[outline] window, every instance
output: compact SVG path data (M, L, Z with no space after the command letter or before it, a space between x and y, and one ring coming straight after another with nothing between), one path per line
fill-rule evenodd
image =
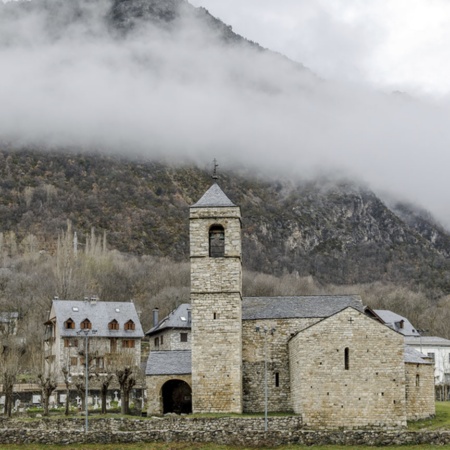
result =
M125 323L124 328L126 330L135 330L135 323L131 320L129 320L129 321Z
M161 336L160 339L160 344L163 345L163 336Z
M431 353L427 353L427 356L433 360L434 362L435 360L435 353L433 352L429 352Z
M76 347L78 346L78 342L77 339L64 338L64 347Z
M209 230L209 257L223 257L225 252L225 247L224 230L223 226L219 225L212 225Z
M213 319L216 320L218 319L218 315L215 311L213 314Z
M91 329L92 327L92 325L90 321L86 318L85 320L81 322L80 327L82 329Z
M180 333L180 342L188 342L188 334L186 333Z
M135 340L131 339L126 339L122 341L122 348L134 348L135 346Z
M416 374L416 378L415 383L416 386L420 386L420 375L418 374Z
M97 357L95 361L96 367L102 369L104 368L104 358L102 357Z
M70 365L73 366L77 366L78 364L78 358L76 357L71 357L70 360Z
M279 387L279 372L275 372L275 387Z
M110 340L110 353L115 353L117 350L117 338L114 338Z
M345 370L349 370L349 348L347 347L344 352L344 366Z
M108 325L109 330L119 330L119 324L116 319L113 319Z
M158 349L159 347L159 339L157 336L154 340L155 348Z
M75 329L75 323L70 317L64 324L65 329Z

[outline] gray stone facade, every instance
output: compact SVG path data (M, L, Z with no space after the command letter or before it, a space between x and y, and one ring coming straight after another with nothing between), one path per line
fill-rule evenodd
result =
M301 414L305 425L314 428L362 427L371 426L406 426L404 346L403 336L378 323L352 308L348 308L298 333L289 343L289 350L292 402L295 413Z
M191 296L192 318L192 404L193 412L242 412L242 279L241 256L241 232L240 209L234 206L220 207L210 206L194 207L190 208ZM210 256L209 239L211 226L222 226L224 233L224 254L220 257Z

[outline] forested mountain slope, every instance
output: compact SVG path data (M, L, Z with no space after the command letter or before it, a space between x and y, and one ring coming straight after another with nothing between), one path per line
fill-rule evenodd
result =
M320 178L313 181L273 181L232 170L220 172L219 184L236 205L240 205L243 218L243 243L244 265L246 269L278 275L297 272L300 276L312 275L322 283L349 284L382 281L424 286L430 292L449 293L448 234L427 215L410 209L407 216L403 205L401 215L388 207L373 192L352 182ZM19 242L30 234L35 235L42 249L53 250L59 232L66 228L67 219L71 221L81 246L93 227L99 235L106 231L108 246L122 252L140 255L166 256L176 261L188 261L188 206L198 200L211 183L210 170L187 165L176 167L157 162L102 155L50 152L2 150L0 156L0 229L4 234L13 230Z

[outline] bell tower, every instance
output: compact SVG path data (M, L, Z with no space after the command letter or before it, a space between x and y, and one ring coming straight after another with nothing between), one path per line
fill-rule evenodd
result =
M240 208L231 202L215 182L201 199L190 208L190 254L191 276L192 340L192 392L193 412L242 412L242 274L241 251L241 221Z

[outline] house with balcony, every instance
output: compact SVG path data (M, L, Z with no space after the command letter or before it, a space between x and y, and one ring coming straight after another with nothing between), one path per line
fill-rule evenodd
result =
M71 300L53 300L52 306L46 326L44 347L45 365L44 372L55 377L58 383L62 384L64 380L63 369L73 376L84 374L86 361L86 349L90 371L100 373L112 372L121 366L139 366L141 359L141 341L144 336L142 328L134 303L130 302L116 302L98 301L95 297L83 301Z

